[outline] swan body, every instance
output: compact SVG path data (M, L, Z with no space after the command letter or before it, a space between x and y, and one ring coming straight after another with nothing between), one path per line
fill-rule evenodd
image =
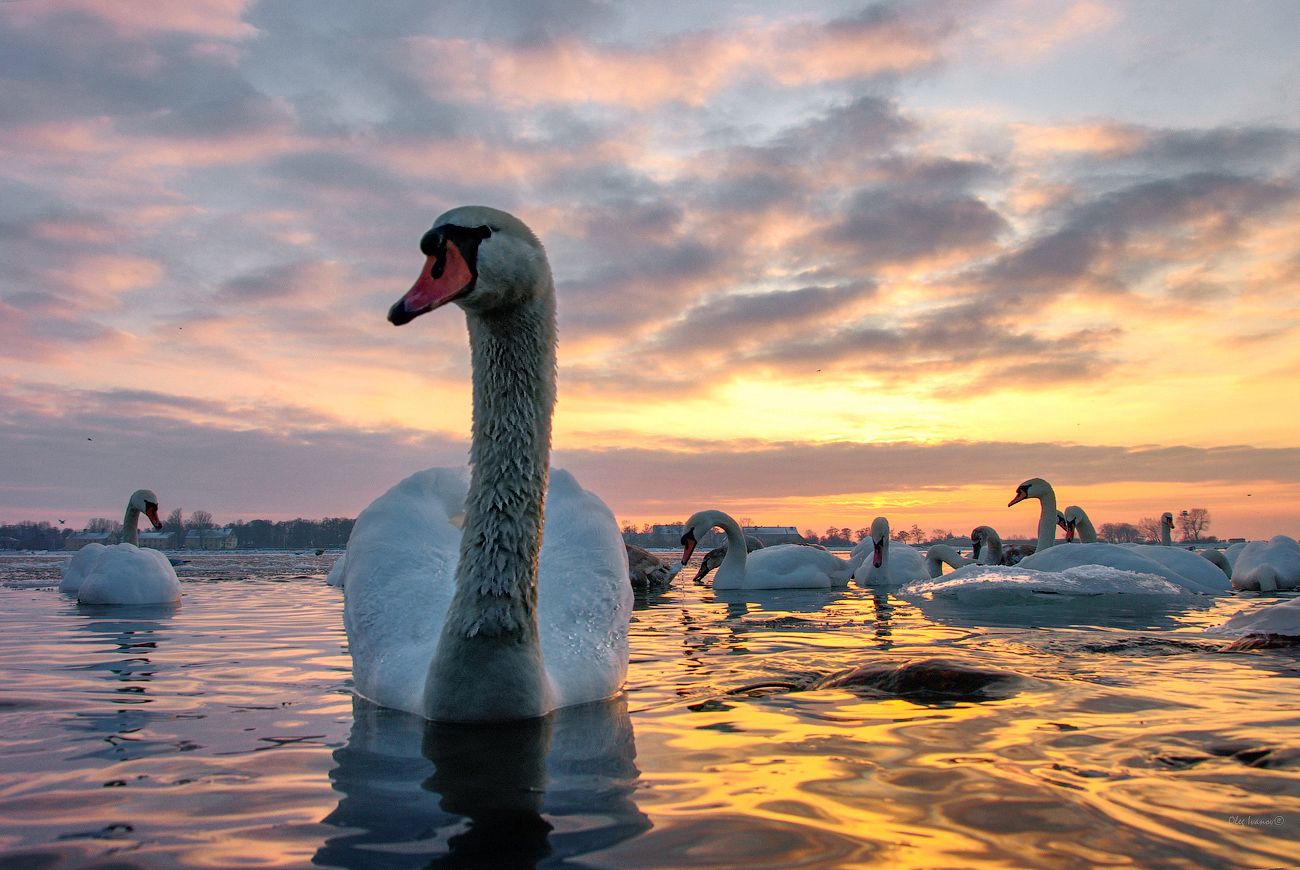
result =
M1028 498L1037 498L1040 502L1040 512L1036 553L1047 550L1055 544L1055 533L1058 523L1057 501L1053 488L1047 481L1041 478L1031 478L1019 485L1013 498L1008 504L1008 508Z
M1238 554L1232 570L1232 586L1238 589L1265 591L1292 590L1300 587L1300 544L1294 539L1284 535L1278 535L1267 541L1253 541L1246 544Z
M1182 586L1152 573L1114 568L1093 564L1080 564L1057 571L1027 568L1024 561L1015 566L986 565L975 563L961 567L941 577L910 583L898 591L901 597L944 599L972 605L999 605L1031 599L1041 605L1103 595L1128 596L1137 595L1164 598L1192 598L1191 593ZM1074 547L1054 547L1052 551L1078 549Z
M849 563L853 569L853 580L862 585L891 586L900 586L915 580L927 579L931 576L922 553L909 546L903 545L896 548L891 546L889 521L886 517L876 517L871 524L869 536L861 541L850 554Z
M62 578L59 588L59 592L74 593L78 592L90 568L98 557L109 547L96 541L82 546L62 568Z
M643 548L632 544L626 544L629 569L629 582L635 591L650 592L661 591L671 586L673 580L684 566L679 562L670 565Z
M1069 568L1093 565L1142 574L1156 575L1191 591L1206 594L1216 594L1229 591L1230 587L1221 571L1205 559L1189 551L1151 547L1131 547L1102 543L1091 543L1053 547L1038 552L1019 563L1021 568L1055 572L1062 572ZM1146 551L1160 551L1164 554L1181 554L1187 558L1152 558L1157 554Z
M1199 555L1206 559L1221 569L1230 579L1232 575L1232 565L1227 558L1223 551L1213 548L1197 551Z
M65 571L60 587L60 591L77 593L79 604L167 604L179 602L181 595L180 585L174 569L166 556L157 550L137 548L139 516L144 513L155 529L162 527L157 515L158 499L152 491L141 489L130 495L123 521L123 542L112 546L90 544L78 551Z
M1300 637L1300 598L1281 601L1275 604L1261 604L1241 610L1220 625L1205 629L1206 633L1238 637L1255 634L1262 635L1274 634L1289 637Z
M346 624L357 692L373 702L438 721L480 722L530 719L563 707L611 697L620 691L628 669L628 626L633 600L626 549L612 512L565 471L549 468L551 423L555 394L555 309L553 281L542 245L521 220L498 210L471 205L445 212L420 242L427 259L414 286L388 313L395 326L453 301L465 311L471 349L473 417L468 483L460 472L437 468L411 476L377 499L358 518L349 541L343 573Z
M703 578L720 566L727 552L727 545L724 544L707 552L702 558L700 567L692 582L697 583L702 583ZM747 552L752 552L757 549L762 549L764 545L756 538L750 535L745 535Z
M795 544L785 544L757 549L750 554L738 523L725 512L714 510L704 510L694 514L687 520L683 543L682 564L688 562L697 541L715 527L721 528L727 536L727 551L712 581L714 590L741 589L829 588L847 586L851 572L848 563L826 550Z
M955 548L945 544L934 544L927 551L925 555L925 561L928 574L932 578L937 578L943 576L943 566L946 565L954 569L976 563L976 560L961 556Z

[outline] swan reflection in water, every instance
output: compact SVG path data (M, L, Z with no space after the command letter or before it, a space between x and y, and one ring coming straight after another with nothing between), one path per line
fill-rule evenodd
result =
M444 725L354 699L354 723L347 745L335 751L331 783L343 795L324 823L343 829L319 848L313 862L319 865L368 868L447 867L532 868L545 858L563 859L604 849L649 830L651 822L637 807L632 797L639 771L635 765L635 742L624 696L605 701L565 708L540 718L506 723Z

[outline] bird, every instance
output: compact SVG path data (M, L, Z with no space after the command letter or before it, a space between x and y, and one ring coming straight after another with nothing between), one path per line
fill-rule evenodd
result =
M991 526L981 525L972 530L971 535L974 562L989 565L1015 565L1026 556L1033 553L1035 548L1031 545L1004 545L998 533Z
M1232 586L1237 589L1263 591L1284 591L1300 588L1300 543L1286 535L1276 535L1268 541L1250 541L1240 550L1232 567Z
M460 206L440 215L419 243L426 260L414 285L387 312L396 327L452 302L464 310L471 353L473 411L468 482L462 469L436 468L410 475L360 513L349 538L343 571L344 615L357 693L372 702L440 722L516 721L544 716L556 709L612 697L622 689L628 666L628 628L633 602L626 547L611 510L567 471L549 467L556 364L555 284L543 245L530 228L513 214L483 206Z
M1161 545L1168 547L1172 545L1172 531L1174 527L1174 520L1172 512L1163 512L1160 523L1161 531Z
M852 579L862 585L889 586L899 586L916 580L927 579L931 576L921 552L904 544L892 549L890 538L890 525L886 517L881 516L874 519L870 527L870 534L855 547L848 560L853 569Z
M702 557L701 564L696 575L692 579L692 583L701 584L704 578L721 564L727 552L726 543L709 551ZM744 535L745 539L747 552L752 552L757 549L762 549L764 545L759 539L751 535Z
M1031 478L1023 482L1017 487L1015 495L1008 505L1010 507L1028 498L1037 498L1040 502L1040 515L1038 525L1038 538L1035 552L1041 552L1055 545L1055 532L1058 524L1055 492L1050 484L1042 478Z
M1065 539L1067 543L1073 542L1076 538L1082 543L1096 543L1098 539L1096 530L1088 515L1084 509L1075 505L1066 508L1058 519L1058 523L1064 530L1066 534Z
M679 562L671 565L643 548L632 544L626 544L629 567L629 581L634 591L645 593L662 591L670 587L673 580L684 566Z
M925 561L928 573L931 578L937 578L943 576L943 568L945 564L954 569L960 568L966 565L976 564L976 560L961 556L955 548L947 544L937 543L928 548L925 555Z
M704 510L695 513L687 520L682 538L683 552L681 563L687 563L698 541L716 527L721 528L727 536L727 551L712 581L713 590L805 588L829 589L848 585L851 571L846 561L823 549L795 544L784 544L758 549L750 553L739 525L735 519L720 510Z
M175 570L165 556L157 550L138 547L138 521L142 512L157 530L162 527L157 515L158 500L153 491L142 489L134 492L129 498L123 521L123 542L109 546L92 542L77 552L64 569L59 591L77 594L79 604L172 604L180 601L181 589Z

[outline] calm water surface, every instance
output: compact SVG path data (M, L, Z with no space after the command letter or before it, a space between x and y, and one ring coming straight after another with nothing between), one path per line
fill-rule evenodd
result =
M1300 653L1288 649L1228 654L1200 631L1244 607L1269 606L1271 599L1227 597L1176 606L1064 599L972 609L909 602L864 591L724 593L689 585L637 604L627 692L613 702L564 711L544 721L492 728L439 727L353 700L340 591L322 583L335 556L279 554L194 555L179 569L184 599L177 609L84 607L57 591L59 555L0 555L0 867L606 867L610 868L1279 867L1300 864ZM992 682L952 694L902 694L863 686L795 691L789 687L864 664L891 666L938 657L973 669Z

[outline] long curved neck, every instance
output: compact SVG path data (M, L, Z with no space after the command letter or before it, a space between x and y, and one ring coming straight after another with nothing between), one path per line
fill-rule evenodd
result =
M991 529L985 532L985 540L986 554L984 558L984 563L991 565L1001 565L1003 561L1003 544L998 534Z
M134 545L138 545L138 518L141 512L132 502L129 502L124 515L123 524L122 542Z
M1057 501L1053 490L1049 487L1038 497L1041 505L1038 529L1037 551L1042 551L1054 545L1057 526Z
M519 718L547 713L553 700L542 664L536 617L536 582L550 454L551 421L555 400L555 308L552 294L542 292L532 303L483 315L471 313L467 316L473 373L473 421L470 457L472 465L453 597L426 684L425 707L427 718L446 721Z
M1164 546L1172 546L1171 528L1170 525L1161 521L1161 544Z
M1076 523L1076 529L1079 540L1083 543L1098 543L1098 538L1096 530L1090 519L1086 515L1082 515Z
M734 575L743 577L746 569L747 559L747 541L738 523L733 518L726 514L719 511L714 514L713 521L715 526L722 529L727 538L727 552L718 570L719 576L730 577Z

